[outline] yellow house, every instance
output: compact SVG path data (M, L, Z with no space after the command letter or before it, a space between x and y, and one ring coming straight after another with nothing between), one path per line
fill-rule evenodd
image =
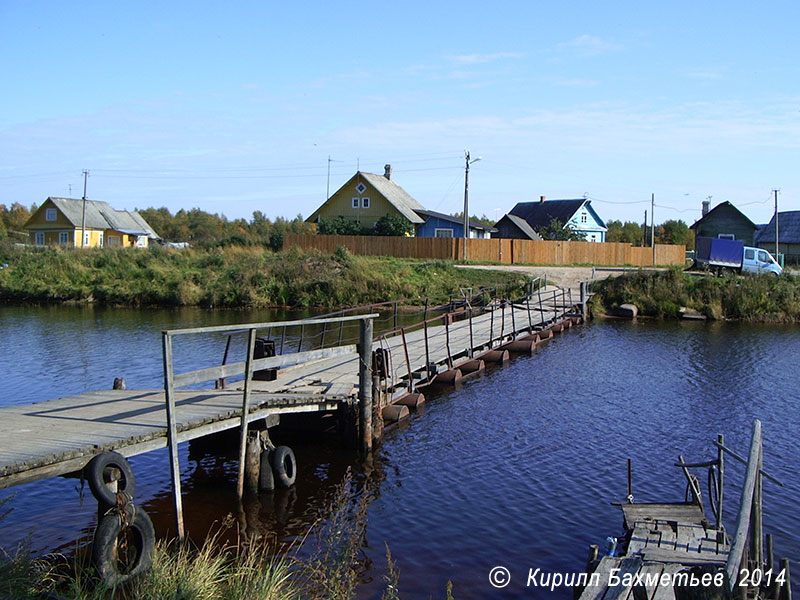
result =
M135 211L120 211L112 208L105 202L99 201L65 198L49 197L26 223L25 228L29 233L31 243L35 245L60 245L82 247L148 247L150 240L158 239L157 235L146 221Z
M378 220L384 216L400 215L415 226L424 224L425 220L417 214L415 210L424 210L424 207L391 179L391 166L386 164L384 176L359 171L324 203L305 220L309 222L317 222L341 216L356 222L366 229L373 228Z

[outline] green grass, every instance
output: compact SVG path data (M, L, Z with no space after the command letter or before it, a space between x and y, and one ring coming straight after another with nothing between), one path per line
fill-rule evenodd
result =
M800 278L786 274L779 277L771 275L722 277L688 275L676 267L665 271L653 272L640 271L596 282L592 302L593 312L606 312L625 303L636 304L641 314L661 318L679 318L681 307L693 309L711 319L771 323L800 323Z
M456 269L450 261L353 256L341 247L332 255L294 249L277 253L257 248L231 247L207 250L191 249L101 249L23 248L5 245L0 247L0 263L7 262L10 268L0 269L0 300L9 303L88 303L135 306L196 306L228 308L303 307L343 307L417 296L436 296L457 293L460 287L507 285L519 293L530 279L525 275L496 271Z

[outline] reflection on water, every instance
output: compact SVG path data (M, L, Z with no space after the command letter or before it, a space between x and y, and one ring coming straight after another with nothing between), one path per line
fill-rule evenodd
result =
M235 496L236 444L180 446L188 533L197 540L231 513L240 528L282 543L301 537L327 508L349 465L355 465L355 479L369 482L366 565L359 598L380 599L386 541L400 569L400 591L403 598L442 598L449 579L458 599L501 597L489 587L488 573L496 564L508 567L513 577L502 598L570 598L570 590L544 591L525 588L528 569L564 573L582 570L589 544L602 544L607 536L621 533L621 511L608 503L626 496L626 459L633 459L633 493L638 501L681 500L685 491L682 473L671 465L681 453L689 462L713 458L716 433L724 433L728 445L746 453L753 418L762 419L764 430L764 469L787 484L784 489L764 482L765 530L774 534L776 557L800 558L797 467L800 457L796 426L800 421L796 356L800 356L800 330L792 327L760 327L733 324L597 322L571 331L541 347L534 356L519 358L458 390L431 399L424 412L387 435L368 469L319 429L302 433L285 428L274 437L294 448L300 468L295 489L248 497L240 513ZM0 352L11 365L1 373L4 404L22 403L109 387L115 376L125 376L129 387L161 387L161 329L270 320L275 314L191 310L141 311L58 307L41 309L0 308ZM30 533L36 550L69 549L92 529L97 507L87 489L81 497L79 479L55 479L18 487L12 514L0 523L0 545L11 546ZM133 458L138 496L154 520L159 535L169 535L174 525L167 452L160 451ZM743 470L731 461L726 477L726 525L733 529ZM219 344L187 351L187 364L205 354L222 357Z

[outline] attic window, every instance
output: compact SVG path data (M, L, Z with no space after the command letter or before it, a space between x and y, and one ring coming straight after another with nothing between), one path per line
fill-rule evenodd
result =
M580 222L583 224L587 223L588 219L587 215L586 213L582 213L580 218Z
M366 190L367 189L363 182L359 182L355 189L359 194L363 194Z
M56 221L57 217L57 210L53 208L48 208L47 210L46 208L45 220L48 221Z
M370 206L370 198L368 197L363 197L362 200L362 208L369 208Z
M361 200L357 197L353 197L355 198L352 198L352 208L356 208L355 209L359 208L359 200Z

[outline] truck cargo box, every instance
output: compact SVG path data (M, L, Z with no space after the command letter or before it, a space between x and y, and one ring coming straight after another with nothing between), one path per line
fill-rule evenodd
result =
M696 260L699 265L704 266L729 267L739 269L742 265L744 241L704 237L696 237Z

